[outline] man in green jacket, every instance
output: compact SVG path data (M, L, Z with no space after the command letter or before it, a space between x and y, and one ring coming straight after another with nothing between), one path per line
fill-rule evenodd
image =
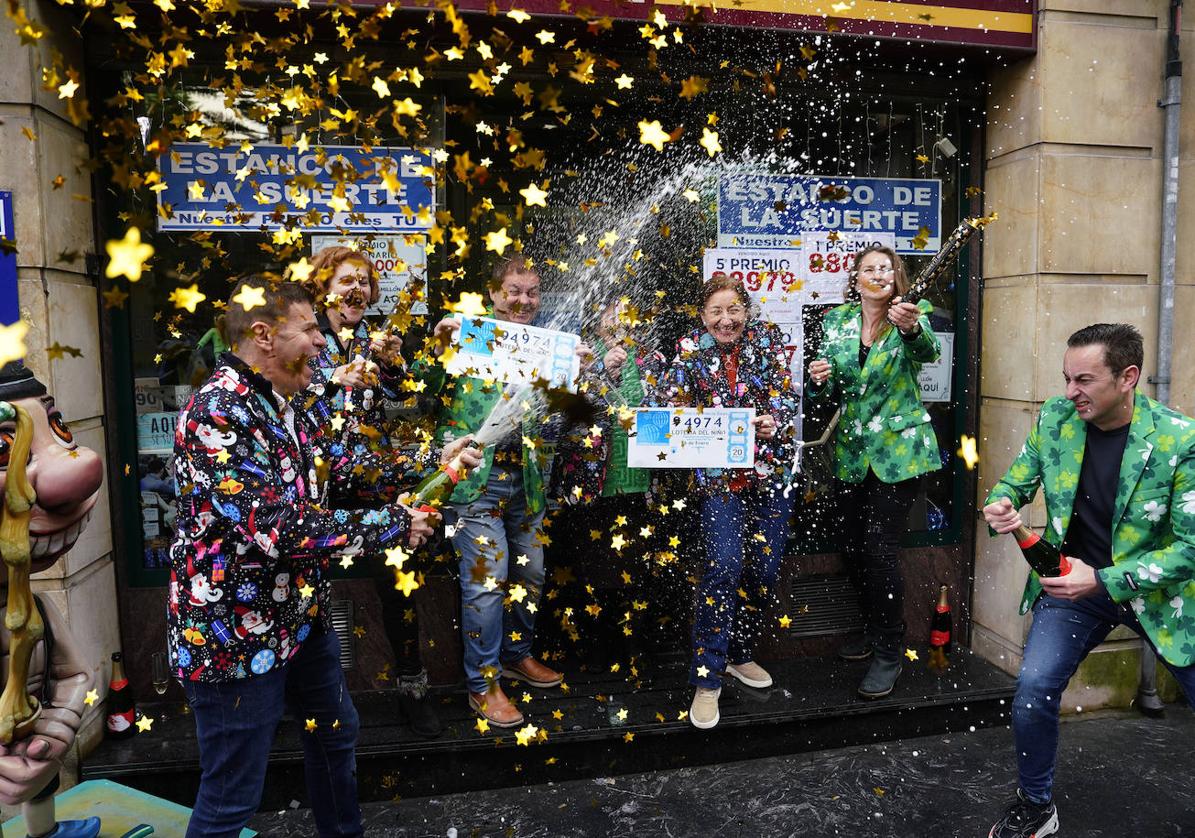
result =
M1070 336L1063 366L1067 397L1045 401L1036 425L1010 469L988 495L983 513L994 532L1007 534L1023 524L1018 509L1031 501L1039 485L1044 491L1048 523L1043 537L1070 558L1071 570L1059 577L1029 576L1021 613L1032 607L1034 614L1011 712L1020 779L1017 799L990 832L990 838L1041 838L1058 832L1058 817L1052 794L1062 692L1083 658L1118 625L1126 625L1144 638L1180 683L1189 703L1195 708L1195 421L1136 392L1143 359L1142 336L1131 324L1095 324Z
M545 577L543 520L545 509L545 481L550 459L540 438L541 421L526 417L520 426L484 451L483 462L458 482L445 509L445 524L460 562L464 664L470 706L493 726L507 728L521 725L525 718L500 688L499 676L517 679L537 688L551 688L561 683L562 676L532 656L537 606ZM427 384L426 393L440 397L436 436L443 441L477 433L504 393L503 383L464 375L449 377L439 363L414 370ZM485 316L526 325L534 320L540 308L540 277L522 255L502 260L494 268L489 290L492 308ZM439 321L434 332L436 351L442 353L461 324L453 317ZM584 361L592 352L582 343L576 348Z

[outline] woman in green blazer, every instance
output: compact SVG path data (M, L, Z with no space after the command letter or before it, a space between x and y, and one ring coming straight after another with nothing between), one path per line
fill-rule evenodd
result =
M905 626L903 618L903 577L898 560L899 543L922 475L942 467L937 441L921 399L917 376L922 364L938 359L941 347L926 316L932 307L900 301L910 286L901 258L888 247L869 247L856 254L847 289L848 302L828 312L824 322L825 335L819 358L809 365L810 395L814 398L833 396L840 402L841 414L835 438L836 475L839 481L847 566L859 595L866 626L863 640L847 644L838 654L849 661L875 657L858 690L861 697L872 699L889 695L899 677Z

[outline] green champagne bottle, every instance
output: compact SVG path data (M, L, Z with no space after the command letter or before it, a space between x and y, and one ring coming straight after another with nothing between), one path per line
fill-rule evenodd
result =
M1071 564L1068 558L1056 547L1022 524L1012 533L1028 563L1042 577L1056 577L1065 575L1071 571Z
M437 511L448 499L459 482L465 469L462 461L463 449L449 463L442 465L420 482L410 493L409 506L422 511Z

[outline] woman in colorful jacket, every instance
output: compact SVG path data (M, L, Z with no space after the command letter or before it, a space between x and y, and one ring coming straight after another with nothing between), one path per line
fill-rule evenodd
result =
M750 687L767 688L773 678L753 659L753 648L770 601L788 536L794 501L785 497L793 454L793 429L797 406L789 372L785 341L778 327L751 318L751 301L740 281L720 274L705 284L700 315L704 325L679 341L678 351L653 400L670 406L755 408L755 469L696 469L693 474L699 501L707 563L696 591L690 683L696 688L688 719L699 729L713 728L720 719L718 704L724 672Z
M604 670L616 660L630 679L643 680L649 667L642 644L649 627L636 624L636 617L647 613L634 602L659 604L661 591L653 583L660 571L649 559L656 552L653 537L644 533L651 482L649 470L627 466L629 410L643 405L649 392L657 386L668 364L665 356L634 337L627 323L633 317L627 301L615 297L601 310L592 347L597 360L584 379L586 394L600 411L595 420L572 430L558 444L552 475L553 493L564 504L554 523L557 543L572 544L581 558L575 566L581 581L591 592L597 609L591 611L597 630L586 636L590 668Z
M874 659L858 690L860 697L874 699L890 694L900 674L905 624L903 618L904 581L897 554L910 509L920 487L920 476L941 468L938 444L921 400L918 374L922 365L938 359L941 346L928 321L929 302L911 303L900 301L910 285L901 258L888 247L869 247L857 253L848 281L847 302L826 313L820 357L809 365L812 398L834 396L842 407L835 439L836 475L839 481L846 563L859 597L866 627L863 639L844 645L838 656L847 660Z
M307 412L326 434L339 440L350 458L357 461L373 451L391 460L411 457L394 449L383 407L383 399L397 399L404 374L400 337L389 332L372 334L364 313L379 297L378 276L366 255L344 246L333 246L317 252L312 259L312 281L318 322L326 345L310 363L313 370L311 383L302 398ZM420 658L418 623L414 603L395 588L394 569L378 556L372 556L370 565L382 609L382 622L395 657L395 671L400 710L416 734L431 739L441 734L441 724L427 692L427 674ZM409 462L412 481L430 462Z

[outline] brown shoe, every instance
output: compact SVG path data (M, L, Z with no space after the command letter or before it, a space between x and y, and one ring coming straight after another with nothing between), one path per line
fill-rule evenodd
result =
M486 693L477 693L469 692L468 699L470 707L495 727L504 728L511 728L523 724L524 716L510 701L498 685L494 685Z
M563 678L562 674L551 669L541 663L532 656L529 656L513 664L504 665L501 676L522 681L534 687L543 689L555 687L562 683Z

